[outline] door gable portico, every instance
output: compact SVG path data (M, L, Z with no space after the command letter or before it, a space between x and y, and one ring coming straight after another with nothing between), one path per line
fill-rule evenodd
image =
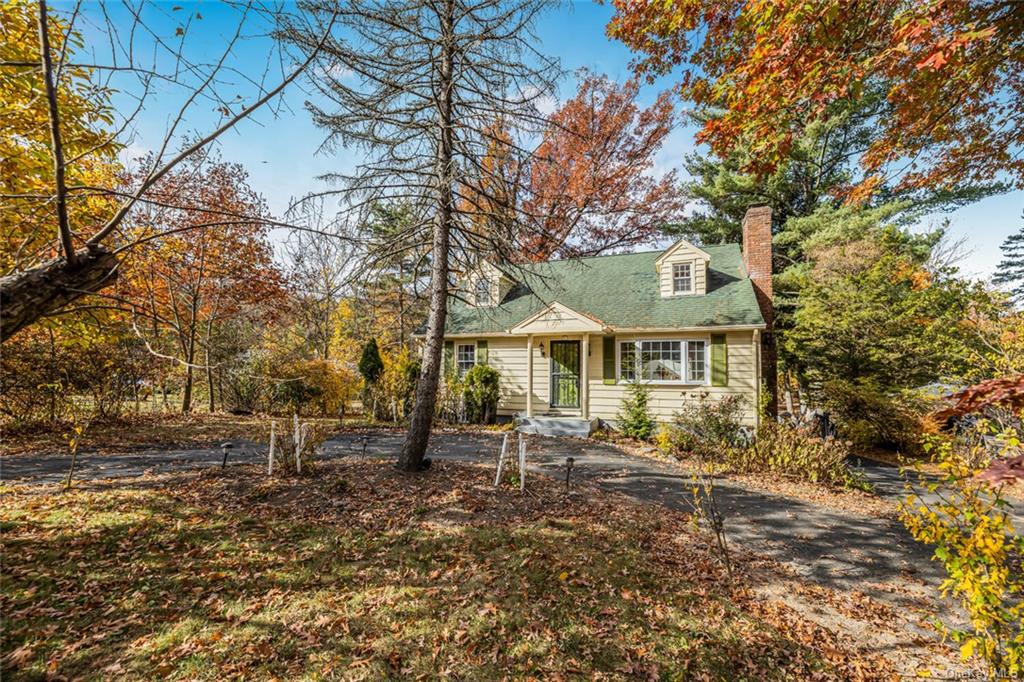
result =
M528 317L510 329L509 333L527 335L601 333L605 330L606 326L603 322L589 315L572 309L556 301L540 311Z

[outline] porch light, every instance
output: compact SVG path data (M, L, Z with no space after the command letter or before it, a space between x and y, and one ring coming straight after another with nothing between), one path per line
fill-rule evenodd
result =
M542 342L539 344L539 348L540 354L542 358L546 358L545 349L544 343Z

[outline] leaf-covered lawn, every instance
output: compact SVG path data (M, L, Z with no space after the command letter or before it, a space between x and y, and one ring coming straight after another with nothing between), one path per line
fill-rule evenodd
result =
M86 428L82 440L82 449L102 452L120 452L137 448L153 449L161 448L208 447L225 440L242 438L252 440L266 437L270 422L265 418L217 413L196 412L187 414L161 412L157 413L127 414L119 418L93 422ZM68 447L66 434L72 430L70 425L43 424L20 429L5 425L0 430L4 455L45 452L49 453L66 452ZM320 420L330 425L337 424L337 420Z
M313 476L299 480L267 479L256 466L115 484L59 495L52 489L5 488L3 496L3 670L5 679L70 678L266 679L533 678L791 679L885 676L886 665L854 655L830 634L775 606L769 608L729 582L685 517L586 489L567 498L558 482L533 478L528 494L490 487L485 468L439 462L425 475L405 476L383 461L325 462Z

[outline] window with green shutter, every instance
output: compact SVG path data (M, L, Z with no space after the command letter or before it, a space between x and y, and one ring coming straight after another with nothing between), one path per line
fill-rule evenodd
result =
M606 335L603 339L603 384L614 385L616 382L615 337Z
M476 343L476 360L477 364L488 365L488 340L478 340Z
M712 386L728 386L728 350L725 334L713 334L711 337L711 382Z

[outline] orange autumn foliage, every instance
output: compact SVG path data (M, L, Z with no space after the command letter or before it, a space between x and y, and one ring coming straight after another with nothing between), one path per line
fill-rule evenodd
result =
M748 170L764 175L778 167L803 129L826 118L834 107L865 100L869 91L882 91L882 105L878 112L880 133L859 158L865 177L847 190L847 200L860 201L886 182L907 188L987 182L1004 173L1024 188L1024 3L959 0L826 0L818 3L795 0L613 0L616 11L607 31L637 52L635 71L650 78L681 70L680 94L712 113L697 138L723 156L742 143L751 152Z

